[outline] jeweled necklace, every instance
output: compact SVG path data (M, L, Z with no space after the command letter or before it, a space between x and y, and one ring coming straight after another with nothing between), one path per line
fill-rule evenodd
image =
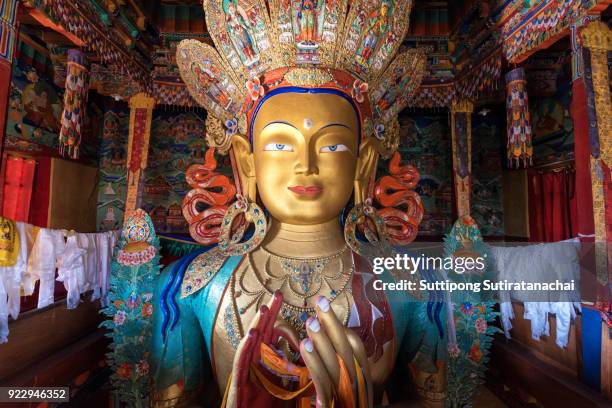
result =
M310 298L320 293L323 282L324 280L331 289L332 286L330 282L341 278L345 274L342 256L347 252L348 248L345 246L342 250L334 254L324 257L299 258L295 257L286 257L275 254L264 248L261 250L269 256L265 264L265 271L272 281L281 281L281 287L286 286L296 296L303 300L302 306L306 307ZM339 258L340 262L338 273L332 276L327 276L323 274L323 270L334 260ZM270 259L279 264L284 273L279 277L270 272L269 263ZM327 294L330 297L335 297L336 292L332 289L331 293Z
M305 338L306 334L305 325L306 320L315 313L315 308L307 306L308 299L316 295L326 295L331 303L344 297L346 301L343 325L348 323L350 307L350 301L348 296L341 296L350 294L350 284L354 270L352 266L345 271L341 256L348 250L347 246L337 253L326 257L308 258L290 258L274 254L264 250L269 255L264 269L266 276L262 277L254 266L251 255L247 255L248 267L254 274L259 285L258 289L248 290L244 284L244 273L237 280L237 288L233 285L234 297L245 295L249 297L248 303L239 308L235 307L239 315L245 314L248 309L254 306L259 307L265 295L273 295L274 291L268 285L273 281L281 281L280 290L285 284L301 301L301 305L292 304L284 300L280 313L284 320L296 329L300 338ZM333 260L338 258L342 261L338 273L332 276L325 276L323 272L326 266ZM269 260L273 258L278 262L286 273L284 276L277 276L270 273L268 269ZM292 288L290 281L308 281L308 289L303 293ZM312 289L313 279L300 276L305 274L307 266L311 272L318 273L316 290ZM336 291L330 283L342 278L341 283ZM330 293L321 293L324 280L330 289Z

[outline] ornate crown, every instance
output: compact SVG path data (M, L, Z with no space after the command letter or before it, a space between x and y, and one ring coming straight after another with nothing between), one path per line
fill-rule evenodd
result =
M426 59L421 50L411 49L396 55L407 29L413 0L356 0L348 4L347 0L267 0L204 0L203 4L208 30L217 49L196 40L183 40L177 48L177 61L182 77L194 99L208 111L207 128L207 142L222 152L229 150L229 140L234 133L248 134L248 125L260 100L268 92L280 87L329 88L342 92L354 101L362 116L364 134L375 136L383 142L381 154L387 156L397 148L399 137L397 115L409 102L422 80Z

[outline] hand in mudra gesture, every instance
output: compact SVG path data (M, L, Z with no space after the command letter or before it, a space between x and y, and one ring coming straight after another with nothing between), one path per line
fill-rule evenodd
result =
M333 405L347 408L360 407L372 407L373 393L371 375L371 367L362 341L354 332L344 327L333 311L328 300L324 297L319 298L316 305L316 316L311 317L306 323L308 337L298 344L296 332L278 315L282 304L282 295L276 292L268 306L263 306L251 324L250 328L238 347L234 360L234 365L226 401L227 407L272 407L276 398L302 400L316 394L316 406L325 408ZM287 391L282 388L279 379L262 366L262 351L277 349L280 338L284 338L292 349L300 352L300 362L293 364L284 358L282 354L276 354L274 359L277 367L283 367L284 372L297 376L303 375L309 383L303 389Z

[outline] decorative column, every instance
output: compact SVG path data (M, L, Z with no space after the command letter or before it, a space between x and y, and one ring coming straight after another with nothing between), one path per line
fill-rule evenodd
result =
M583 51L582 44L578 33L581 28L578 23L571 26L572 64L573 79L572 86L571 115L573 120L574 138L574 150L576 185L576 206L581 210L577 212L577 230L582 242L593 242L595 230L593 211L593 200L591 176L591 146L589 136L590 127L589 108L584 74Z
M470 215L471 195L471 161L472 115L474 108L473 103L468 100L461 100L452 102L451 112L452 147L453 159L453 171L457 216L459 218Z
M11 88L12 66L18 34L18 25L16 18L18 4L17 0L0 0L0 83L4 85L0 87L0 163L3 154L8 106L8 102Z
M144 93L139 93L130 98L129 104L130 108L130 121L127 164L128 170L127 193L124 216L124 221L133 210L139 208L142 191L141 184L141 177L142 171L146 169L147 165L151 125L153 109L155 105L155 99Z
M599 21L592 21L582 30L584 75L589 121L590 161L596 248L597 276L602 285L608 283L610 274L609 267L609 262L612 257L612 190L612 176L611 172L612 160L612 105L610 91L610 81L608 69L608 58L612 50L612 32L607 25Z
M79 149L82 137L82 130L86 113L87 105L87 99L89 87L88 80L89 73L86 67L86 57L84 53L76 49L72 49L67 51L67 71L64 96L64 109L61 120L61 127L59 137L59 145L60 153L76 160L79 156Z
M595 256L598 281L603 285L609 284L611 278L612 248L612 108L608 62L612 52L612 30L605 24L599 21L591 21L581 32L583 51L584 81L587 99L589 124L590 160L595 238ZM612 329L606 323L610 324L610 300L600 302L598 297L596 307L604 319L602 323L601 348L601 390L608 398L612 397L612 341L610 336Z

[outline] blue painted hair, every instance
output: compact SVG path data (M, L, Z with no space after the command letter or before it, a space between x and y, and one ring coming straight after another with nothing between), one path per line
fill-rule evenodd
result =
M340 96L348 102L354 110L358 119L358 145L360 145L362 136L362 126L361 122L362 118L361 112L355 104L352 97L340 90L332 88L309 88L293 86L286 87L281 87L270 91L263 96L258 102L255 108L250 122L249 133L249 139L252 151L253 147L253 135L252 131L257 116L260 109L266 100L276 95L287 93L312 94L328 94Z

